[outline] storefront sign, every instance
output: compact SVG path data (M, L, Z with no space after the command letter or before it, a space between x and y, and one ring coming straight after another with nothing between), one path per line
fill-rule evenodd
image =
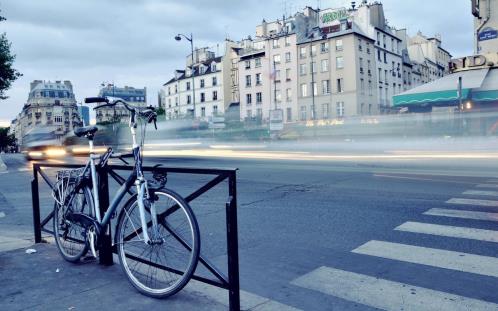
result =
M451 60L449 66L451 72L455 72L463 70L473 69L483 67L498 67L498 53L490 53L492 54L480 55L475 55Z
M339 9L332 10L332 9L327 10L323 10L320 14L320 27L324 27L339 24L341 20L344 20L349 18L350 16L349 12L344 8Z
M485 28L479 33L478 38L479 41L483 41L490 40L498 38L498 31L495 29L488 27L486 28Z

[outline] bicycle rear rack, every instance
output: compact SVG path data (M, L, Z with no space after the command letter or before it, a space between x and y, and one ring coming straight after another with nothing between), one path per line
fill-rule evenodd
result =
M143 167L144 172L156 172L164 174L170 173L204 175L211 175L215 177L184 198L187 202L191 202L222 182L228 179L228 197L225 204L226 222L227 257L227 270L228 276L224 275L209 259L202 255L202 248L199 257L199 263L209 271L214 278L209 278L194 274L193 279L207 284L229 290L229 310L240 310L239 260L238 255L238 242L236 169L183 168L175 167L148 167ZM42 231L53 235L53 231L45 227L53 217L53 209L42 221L40 209L38 174L39 174L49 187L53 189L56 185L47 175L42 168L59 168L74 169L81 168L81 165L69 164L33 163L33 178L31 182L33 216L35 243L42 243ZM103 169L99 169L98 173L100 182L99 195L101 214L105 213L109 205L109 187L108 176L111 176L120 186L126 180L115 171L131 171L134 167L119 165L110 165ZM112 247L112 239L110 227L105 230L107 234L103 235L99 256L100 265L113 265L113 253L117 253L116 247ZM165 265L164 269L171 269Z

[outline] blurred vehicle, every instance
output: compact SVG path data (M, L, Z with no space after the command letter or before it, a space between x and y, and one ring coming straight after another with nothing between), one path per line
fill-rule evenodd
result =
M22 152L28 160L34 160L61 157L65 156L66 154L65 148L61 144L61 143L56 134L57 127L43 126L45 127L37 127L30 130L23 138Z

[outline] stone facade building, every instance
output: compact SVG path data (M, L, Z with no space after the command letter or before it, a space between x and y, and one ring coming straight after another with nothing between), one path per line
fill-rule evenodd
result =
M498 0L472 0L472 13L474 17L474 50L475 54L479 54L496 53L498 50Z
M53 127L55 135L59 138L73 131L75 127L83 126L78 110L72 85L70 81L54 81L56 82L38 80L34 80L30 85L30 90L27 103L23 107L21 113L12 122L13 133L15 136L19 145L23 145L23 138L27 132L36 127Z
M145 107L147 104L146 88L140 89L127 86L121 88L109 83L108 85L101 88L98 95L100 97L116 97L124 100L133 106L140 107ZM125 123L129 123L129 113L127 109L121 106L116 106L111 108L104 108L96 110L96 119L97 123L118 122Z

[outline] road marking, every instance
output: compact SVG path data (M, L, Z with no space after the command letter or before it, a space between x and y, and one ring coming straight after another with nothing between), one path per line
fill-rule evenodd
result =
M498 188L498 184L479 184L475 187L482 188Z
M387 310L418 310L422 311L437 310L447 311L490 310L498 310L498 305L493 303L425 288L351 272L336 269L327 267L321 267L292 281L291 284L301 287L321 292L328 295L332 295L342 299L380 309Z
M434 208L422 213L425 215L437 216L468 219L481 220L494 221L498 222L498 213L490 213L484 212L468 211L456 210L448 209Z
M265 310L288 311L299 311L301 310L261 296L246 291L240 290L240 296L241 310ZM194 292L211 299L228 307L228 291L217 287L199 282L191 279L185 288L186 291Z
M469 199L460 198L453 198L445 202L447 203L452 204L470 205L474 205L492 207L498 207L498 201L490 200Z
M498 196L498 191L489 191L473 190L469 190L462 193L465 195L473 195L490 196Z
M489 242L493 242L498 243L498 231L479 229L474 228L460 227L441 225L424 223L414 222L407 222L395 228L395 230L409 232L443 236L448 237L460 238L476 240Z
M384 258L406 262L441 268L459 271L494 277L498 277L498 258L458 252L394 243L373 240L366 243L352 251L354 253Z

